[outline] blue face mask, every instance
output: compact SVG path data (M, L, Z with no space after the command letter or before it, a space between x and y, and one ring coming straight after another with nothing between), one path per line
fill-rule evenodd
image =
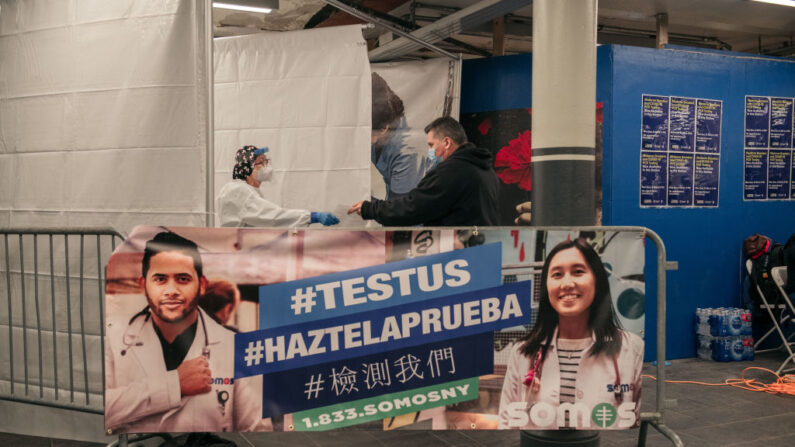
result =
M441 159L440 157L436 156L435 149L432 147L428 149L428 157L430 160L432 164L437 164Z

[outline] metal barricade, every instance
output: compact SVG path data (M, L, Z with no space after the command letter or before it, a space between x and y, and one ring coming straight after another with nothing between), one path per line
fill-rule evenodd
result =
M8 307L7 316L0 315L0 399L101 414L104 406L104 269L111 254L124 237L114 230L100 229L0 229L0 308ZM665 246L657 233L642 227L531 227L541 231L577 230L638 231L653 241L657 248L657 358L656 411L642 413L638 445L645 445L649 424L678 446L683 445L678 435L665 424L664 414L668 402L665 391L665 360L666 270L676 270L678 264L666 260ZM510 265L503 268L503 275L528 274L537 275L537 265ZM128 445L128 436L120 435L118 445ZM156 436L167 437L162 435L143 435L140 439Z
M104 412L104 272L107 261L117 244L123 241L123 236L112 229L79 228L75 229L24 229L0 229L0 306L8 311L0 314L0 399L99 414Z

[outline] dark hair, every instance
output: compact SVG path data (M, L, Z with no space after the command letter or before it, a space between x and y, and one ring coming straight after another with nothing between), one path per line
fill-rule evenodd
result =
M199 305L207 312L212 315L231 303L235 303L237 294L239 293L237 287L231 282L224 280L215 280L209 282L205 289L205 293L199 297Z
M404 106L403 102L388 85L384 79L374 71L372 74L372 130L384 129L388 126L393 129L396 128L400 120L404 113Z
M595 341L590 355L595 356L603 352L612 357L619 353L622 342L619 330L620 326L613 311L607 273L601 260L592 247L582 237L574 240L564 241L555 246L546 259L541 273L540 300L537 319L533 328L522 340L526 343L520 348L525 355L532 356L541 348L545 353L559 322L558 314L551 305L547 288L547 277L552 259L561 251L571 248L576 248L583 256L594 276L595 280L594 300L589 309L588 326L594 334Z
M767 246L767 244L770 240L769 238L763 235L755 233L744 240L743 245L743 250L746 257L752 257L764 251Z
M165 252L173 251L177 251L192 258L193 262L194 268L199 278L203 276L202 262L197 245L193 242L172 232L161 232L156 235L146 243L142 264L142 276L146 279L150 264L150 260L154 255Z
M468 140L464 129L462 125L452 117L441 117L434 120L424 128L426 135L432 131L439 140L445 137L449 137L455 144L462 145L468 142Z

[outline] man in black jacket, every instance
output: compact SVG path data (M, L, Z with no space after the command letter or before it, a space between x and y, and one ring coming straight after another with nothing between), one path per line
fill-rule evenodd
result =
M464 129L454 118L442 117L435 120L425 128L429 150L429 157L442 160L407 195L388 200L375 199L357 202L350 207L347 214L358 213L365 219L373 219L385 226L411 226L421 224L427 226L466 226L473 225L486 226L497 225L497 198L499 181L494 170L490 151L476 146L468 142Z

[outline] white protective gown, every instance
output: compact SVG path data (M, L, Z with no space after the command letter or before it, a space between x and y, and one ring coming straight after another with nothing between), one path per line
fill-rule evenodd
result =
M306 226L310 224L311 212L306 210L292 209L283 208L274 203L267 200L262 196L260 190L239 179L235 179L222 187L218 197L221 226L226 227L285 227Z
M105 422L109 433L206 432L259 431L273 430L269 419L262 419L262 376L234 379L234 333L217 323L199 308L203 318L199 318L194 340L185 358L189 360L200 356L206 344L209 349L209 365L213 379L212 390L204 394L182 397L177 370L167 371L160 341L154 329L151 316L141 315L129 322L122 319L109 321L106 337L106 373Z

